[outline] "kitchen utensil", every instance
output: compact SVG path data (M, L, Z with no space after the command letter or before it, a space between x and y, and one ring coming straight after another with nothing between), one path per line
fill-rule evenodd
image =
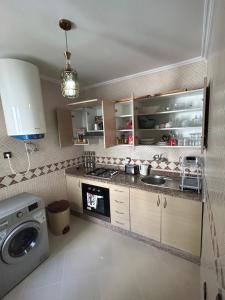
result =
M150 115L147 115L143 116L138 116L138 124L140 129L150 129L154 128L156 121L155 119L152 119Z

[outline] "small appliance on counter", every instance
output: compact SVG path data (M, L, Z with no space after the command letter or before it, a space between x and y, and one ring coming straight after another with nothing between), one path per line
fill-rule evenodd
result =
M180 157L181 171L181 179L180 188L182 191L187 190L193 190L198 192L199 194L201 191L202 187L201 168L202 164L201 162L201 158L197 156L186 156L184 157ZM190 175L190 174L192 170L196 170L196 176Z
M127 174L134 175L139 174L139 166L134 164L130 164L131 160L131 158L127 157L125 160L125 173Z

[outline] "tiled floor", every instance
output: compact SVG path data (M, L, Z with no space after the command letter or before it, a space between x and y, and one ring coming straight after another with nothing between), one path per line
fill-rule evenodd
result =
M50 258L41 265L20 284L7 295L3 300L100 300L193 300L199 300L199 266L189 262L153 247L100 226L80 219L75 217L71 217L72 229L67 235L58 237L50 236L51 254Z

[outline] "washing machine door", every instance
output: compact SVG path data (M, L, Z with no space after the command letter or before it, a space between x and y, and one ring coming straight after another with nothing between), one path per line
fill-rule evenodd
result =
M34 221L29 221L19 225L10 232L3 243L1 251L2 260L8 264L13 264L18 263L25 259L29 255L32 250L38 246L41 236L41 227L39 223Z

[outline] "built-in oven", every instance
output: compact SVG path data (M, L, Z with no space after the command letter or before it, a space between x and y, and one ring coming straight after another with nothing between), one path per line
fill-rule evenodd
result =
M84 213L104 220L110 222L110 208L109 189L107 188L82 183L82 193L83 207Z

